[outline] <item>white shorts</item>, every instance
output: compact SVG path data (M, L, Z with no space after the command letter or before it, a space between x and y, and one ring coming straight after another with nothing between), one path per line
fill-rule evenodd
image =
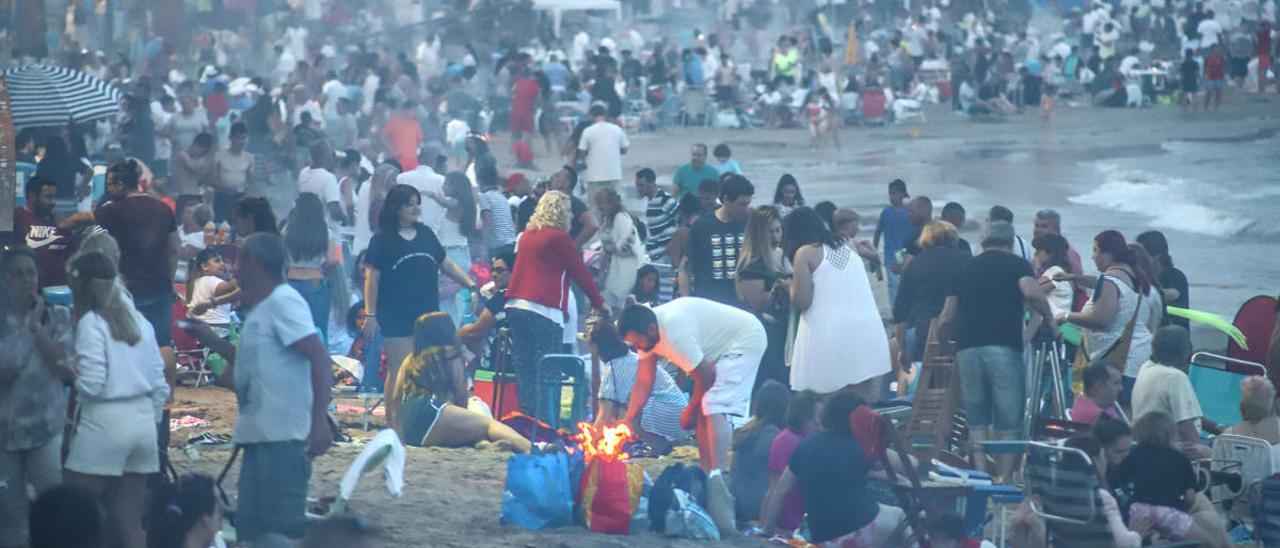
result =
M70 471L91 475L119 477L126 473L149 474L159 472L157 420L151 399L145 396L126 400L81 402L65 466Z
M702 401L702 411L704 415L722 414L743 417L749 416L752 392L758 368L763 354L747 355L734 354L720 357L715 364L716 377L712 386L704 395Z

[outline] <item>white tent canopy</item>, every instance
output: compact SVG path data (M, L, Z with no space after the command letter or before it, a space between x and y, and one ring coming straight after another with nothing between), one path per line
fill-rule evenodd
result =
M613 11L618 20L621 21L621 5L619 0L533 0L534 10L551 12L553 20L553 30L557 37L560 33L561 22L563 13L567 11L587 11L592 10Z

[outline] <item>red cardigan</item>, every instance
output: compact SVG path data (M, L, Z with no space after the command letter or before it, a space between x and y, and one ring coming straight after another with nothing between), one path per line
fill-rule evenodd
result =
M581 255L568 233L558 228L545 227L538 229L527 230L520 236L517 261L507 291L507 299L523 299L567 312L570 280L588 295L592 307L603 307L603 298L585 265Z

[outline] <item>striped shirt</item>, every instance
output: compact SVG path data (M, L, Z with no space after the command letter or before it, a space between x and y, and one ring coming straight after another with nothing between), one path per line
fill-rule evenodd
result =
M504 246L511 245L515 242L516 236L511 208L506 198L497 189L489 189L480 193L478 203L481 211L490 211L488 246L491 250Z
M640 425L644 430L661 436L669 440L681 439L688 434L680 428L679 420L681 413L688 404L688 398L678 387L666 370L656 366L654 382L650 396L641 414ZM616 402L624 407L628 404L638 371L638 359L636 353L632 352L626 355L602 364L600 394L600 398Z
M676 199L664 190L658 189L654 197L648 200L646 211L646 227L648 231L648 238L646 244L646 249L651 262L662 263L667 260L667 247L676 229L675 210L678 204Z

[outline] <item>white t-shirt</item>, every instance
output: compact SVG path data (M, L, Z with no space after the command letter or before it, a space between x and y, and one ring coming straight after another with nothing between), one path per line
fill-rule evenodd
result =
M438 194L443 193L444 177L434 172L430 167L420 165L414 169L400 174L396 178L397 184L406 184L418 190L421 195L421 209L420 222L430 228L435 232L439 232L445 213L445 208L434 200L428 197L428 193Z
M470 131L470 127L464 120L458 119L453 119L448 122L445 127L446 137L446 143L450 146L454 146L458 143L464 140L467 135Z
M1159 411L1170 415L1175 423L1194 419L1198 429L1203 413L1188 376L1180 370L1146 360L1141 367L1136 379L1132 395L1132 412L1135 420L1150 412Z
M365 182L357 192L356 197L354 216L354 229L353 254L358 255L367 249L375 229L369 218L371 206L371 182Z
M622 180L621 151L629 146L629 142L624 131L617 125L607 122L597 122L584 130L579 141L579 149L587 153L584 180L589 182L602 181L618 181Z
M305 440L310 433L312 397L311 363L304 355L290 346L316 333L309 306L299 293L287 284L281 284L249 313L243 326L237 348L234 381L240 411L232 440L239 444Z
M735 355L763 355L767 345L766 335L762 324L754 315L734 307L698 297L682 297L654 308L659 328L659 340L651 350L640 352L641 359L653 355L666 359L687 373L691 373L703 361L718 361L722 356Z
M1205 19L1198 24L1197 31L1200 36L1200 46L1206 49L1219 43L1219 36L1223 29L1219 23L1214 19Z
M341 201L341 193L337 178L334 174L324 169L318 168L305 167L299 173L298 183L299 193L309 192L317 195L324 204Z
M1053 281L1055 275L1066 273L1061 267L1055 265L1044 271L1041 278L1050 280L1053 286L1046 297L1052 313L1056 316L1060 313L1071 312L1074 296L1071 281Z
M190 305L196 305L213 301L216 294L216 287L225 281L215 276L203 276L196 280L192 289L192 297ZM229 324L231 320L230 316L231 310L231 304L223 304L212 308L202 315L193 317L208 324L218 325Z

